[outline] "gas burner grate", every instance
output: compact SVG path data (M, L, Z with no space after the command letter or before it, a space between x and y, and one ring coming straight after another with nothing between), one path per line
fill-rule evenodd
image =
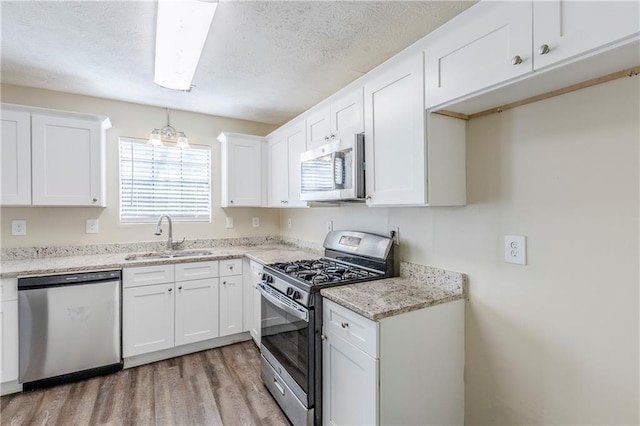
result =
M272 267L292 277L312 285L316 285L330 283L363 280L380 277L381 274L353 266L343 264L329 259L323 258L324 259L302 260L291 262L273 264Z

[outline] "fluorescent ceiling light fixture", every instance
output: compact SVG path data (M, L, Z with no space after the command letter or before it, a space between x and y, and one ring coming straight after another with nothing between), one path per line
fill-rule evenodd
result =
M190 90L192 80L202 52L218 3L198 0L159 0L158 5L156 40L155 75L154 83L167 88L178 90Z

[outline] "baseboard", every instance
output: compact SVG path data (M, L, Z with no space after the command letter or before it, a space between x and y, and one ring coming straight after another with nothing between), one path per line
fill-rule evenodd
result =
M14 393L22 392L23 388L21 383L20 383L19 384L17 380L12 381L3 383L0 384L0 396L2 396Z
M124 359L124 367L125 369L163 360L192 353L215 348L245 341L252 339L248 331L228 336L220 337L164 350L130 357Z

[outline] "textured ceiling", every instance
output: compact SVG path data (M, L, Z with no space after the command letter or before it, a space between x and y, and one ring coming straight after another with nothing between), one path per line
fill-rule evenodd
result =
M191 93L163 89L153 83L156 1L13 1L1 0L1 79L3 83L48 89L276 124L285 122L322 100L469 7L473 2L449 1L332 1L221 1L193 81L194 88Z

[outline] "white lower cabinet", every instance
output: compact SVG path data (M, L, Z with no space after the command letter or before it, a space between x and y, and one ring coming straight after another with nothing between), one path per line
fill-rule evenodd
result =
M245 293L244 297L245 301L245 331L249 331L256 345L259 347L261 340L261 294L258 289L258 285L261 281L263 270L263 265L255 261L248 261L246 265L248 273L244 276L246 281L244 287Z
M174 282L147 286L128 288L124 288L123 293L123 356L128 357L170 348L174 346Z
M243 331L243 272L241 259L220 260L220 301L219 305L220 331L220 337L239 333Z
M458 300L393 316L376 321L372 321L324 298L323 307L323 415L323 423L329 425L446 424L464 424L464 300Z
M209 278L180 282L176 282L175 317L175 346L182 345L218 337L219 320L215 307L219 306L219 299L218 292L219 278Z
M4 383L18 380L18 361L19 357L18 348L18 311L17 288L17 280L13 278L9 279L2 279L0 285L0 383Z
M221 277L220 292L220 336L226 336L242 332L243 318L243 312L242 308L243 304L242 275L235 276Z
M199 262L129 268L123 269L123 354L125 358L158 351L242 332L243 321L242 284L242 263L240 258L230 260Z

